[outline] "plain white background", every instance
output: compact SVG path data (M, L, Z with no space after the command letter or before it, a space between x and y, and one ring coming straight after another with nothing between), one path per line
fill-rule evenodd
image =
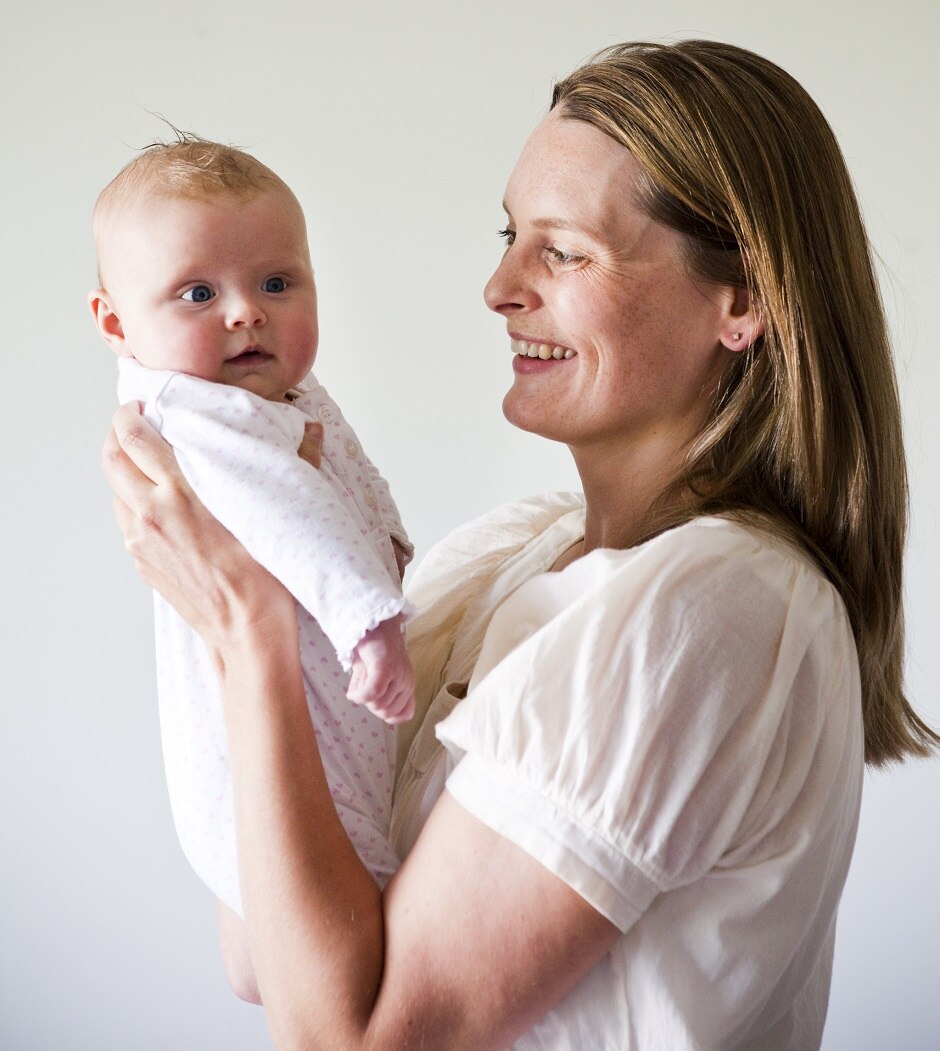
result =
M217 957L211 900L179 855L163 786L154 695L150 600L122 551L99 468L100 444L114 405L114 365L86 315L85 296L95 279L88 218L97 191L138 148L163 132L155 111L180 126L249 148L288 180L307 210L320 294L322 340L319 371L392 483L421 554L450 527L513 496L577 484L565 450L509 429L499 409L511 362L503 327L482 305L481 288L498 258L501 190L525 135L545 110L551 83L599 47L617 40L708 36L752 47L789 69L816 96L843 144L878 251L903 392L913 493L908 585L910 694L922 714L939 726L940 504L940 367L933 326L939 274L936 128L938 11L936 0L902 0L865 7L827 0L763 4L748 0L659 0L649 3L494 0L339 4L294 0L240 9L227 2L19 4L3 0L0 51L3 336L0 633L5 674L0 713L0 1047L16 1051L270 1048L262 1013L231 998ZM937 799L940 795L940 762L922 762L867 777L859 841L841 912L826 1051L933 1049L940 1039Z

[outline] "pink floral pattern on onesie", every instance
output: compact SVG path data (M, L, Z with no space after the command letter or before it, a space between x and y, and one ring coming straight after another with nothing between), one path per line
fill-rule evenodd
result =
M175 373L150 370L123 358L119 364L119 399L144 401L146 415L173 446L185 477L208 508L296 597L305 694L336 809L359 855L382 886L399 863L388 842L396 730L346 698L350 655L362 635L384 619L408 611L402 595L390 535L411 551L388 488L362 450L357 438L323 387L317 384L290 404L269 402L246 391ZM204 645L160 595L155 595L157 674L162 742L171 807L181 847L198 875L222 901L241 914L235 843L234 814L226 735L216 677ZM313 419L324 424L323 462L318 472L296 455L306 421Z

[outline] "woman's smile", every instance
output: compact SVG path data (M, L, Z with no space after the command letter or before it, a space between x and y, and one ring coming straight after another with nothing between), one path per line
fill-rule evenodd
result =
M538 341L530 341L522 339L511 338L511 351L518 356L530 359L553 360L569 360L575 356L575 352L569 348Z
M691 276L681 236L650 218L639 205L642 171L630 152L590 125L554 111L532 132L506 189L506 252L484 291L488 306L507 320L515 379L502 404L507 419L518 427L575 446L602 443L640 454L652 442L673 454L698 433L720 375L732 357L719 340L728 297Z

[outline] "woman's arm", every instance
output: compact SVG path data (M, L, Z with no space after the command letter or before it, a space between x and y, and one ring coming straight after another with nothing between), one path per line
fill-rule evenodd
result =
M254 563L196 501L177 472L170 450L128 409L120 411L106 449L106 469L117 494L118 514L129 548L146 580L164 593L207 641L219 672L231 746L242 887L253 962L275 1040L280 1047L503 1047L527 1029L582 978L612 945L619 931L556 876L470 815L445 792L404 865L382 896L356 855L333 809L303 694L292 605L279 585Z

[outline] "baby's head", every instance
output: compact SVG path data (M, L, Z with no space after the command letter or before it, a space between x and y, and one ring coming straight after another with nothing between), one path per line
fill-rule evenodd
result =
M286 184L266 166L238 149L180 134L180 141L148 147L122 170L102 192L94 209L94 230L100 287L89 294L89 304L101 335L119 356L132 357L149 368L173 370L245 389L271 400L280 400L309 373L317 350L316 293L302 208Z

